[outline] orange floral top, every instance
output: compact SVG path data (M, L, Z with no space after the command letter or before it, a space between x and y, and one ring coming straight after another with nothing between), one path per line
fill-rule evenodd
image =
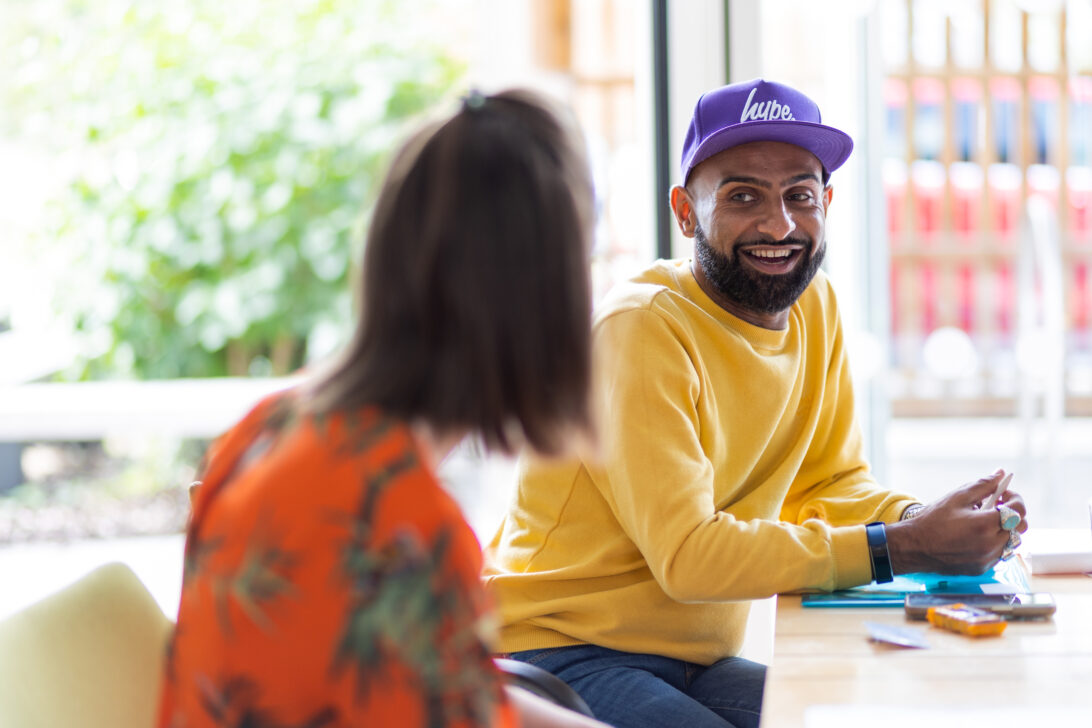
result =
M267 398L214 444L207 455L188 531L178 625L172 638L158 724L162 728L347 728L351 726L507 726L515 723L490 656L493 623L479 576L482 555L475 535L423 460L408 427L372 409L328 416L300 415L291 391Z

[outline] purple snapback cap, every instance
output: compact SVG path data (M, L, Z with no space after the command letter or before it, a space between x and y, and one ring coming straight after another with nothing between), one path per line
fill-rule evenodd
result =
M822 123L818 106L804 94L786 85L760 79L720 87L702 95L696 104L684 142L681 164L682 178L684 186L690 173L699 163L728 148L754 141L773 141L794 144L814 153L828 172L832 172L844 163L852 151L853 143L848 134Z

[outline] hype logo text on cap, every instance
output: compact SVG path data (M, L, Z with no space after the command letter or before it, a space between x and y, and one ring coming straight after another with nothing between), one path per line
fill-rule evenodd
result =
M684 141L681 170L684 185L693 168L706 159L728 148L754 141L771 141L791 143L813 152L828 172L832 172L844 163L852 151L853 143L849 135L837 129L822 124L818 106L804 94L786 85L759 79L724 86L704 94L698 100Z

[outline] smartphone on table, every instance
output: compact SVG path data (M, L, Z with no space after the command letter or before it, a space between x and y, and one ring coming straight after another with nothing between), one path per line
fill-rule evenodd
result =
M904 604L905 612L910 618L924 620L929 607L961 603L1013 619L1043 618L1051 616L1056 610L1055 600L1050 593L992 594L910 593L905 596Z

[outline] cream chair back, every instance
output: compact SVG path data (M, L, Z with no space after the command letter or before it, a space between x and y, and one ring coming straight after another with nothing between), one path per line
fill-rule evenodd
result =
M172 623L133 571L122 563L101 566L76 582L0 622L0 728L153 728Z

